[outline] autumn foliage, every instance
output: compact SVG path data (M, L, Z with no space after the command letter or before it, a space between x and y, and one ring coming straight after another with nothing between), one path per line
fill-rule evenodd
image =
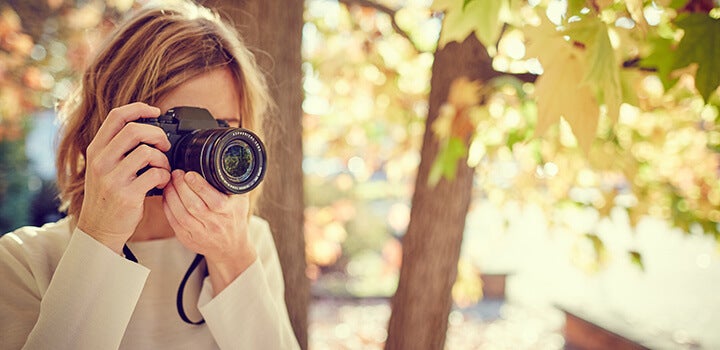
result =
M454 163L465 156L470 164L477 167L481 193L498 203L513 199L543 203L549 210L563 204L594 207L606 216L613 210L625 210L634 224L645 214L667 218L687 232L703 232L720 237L720 119L718 115L720 75L720 64L714 51L720 44L720 10L710 1L529 1L437 0L432 7L445 13L439 45L462 40L469 35L476 35L494 58L494 69L506 73L492 84L494 89L478 90L471 82L457 81L468 91L480 91L481 96L470 112L464 103L459 104L465 113L476 117L447 116L436 122L447 124L451 118L462 126L437 125L438 129L467 128L465 120L472 120L475 132L468 143L458 143L446 132L435 133L455 150L440 154L436 162L437 172L451 177ZM455 103L450 95L445 111L452 110ZM512 162L511 171L507 171L507 161Z

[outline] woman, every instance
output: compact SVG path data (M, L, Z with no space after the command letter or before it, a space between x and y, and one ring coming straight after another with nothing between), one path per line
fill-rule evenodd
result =
M258 191L240 195L224 195L197 173L172 170L163 152L171 148L167 137L161 128L133 121L156 117L175 106L201 107L233 126L257 131L269 101L266 85L251 55L234 31L208 10L192 3L170 8L147 7L130 18L113 33L84 74L81 86L60 112L65 124L58 154L58 183L68 218L39 228L25 227L0 238L0 346L4 349L165 349L297 349L284 302L282 271L267 223L250 214ZM191 261L201 253L206 264L192 274ZM153 188L163 189L162 196L145 196Z

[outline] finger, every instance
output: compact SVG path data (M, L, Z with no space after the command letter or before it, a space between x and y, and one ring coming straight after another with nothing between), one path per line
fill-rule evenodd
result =
M137 102L112 109L109 113L94 138L91 146L99 148L104 148L122 128L123 129L128 122L134 121L142 117L158 117L161 113L160 109L140 102Z
M204 231L204 225L188 211L181 199L176 186L174 179L165 186L163 198L174 217L177 223L177 228L191 232L196 231Z
M170 182L171 178L170 172L168 170L156 167L153 167L142 173L142 174L132 181L128 189L130 191L135 191L143 194L144 195L153 188L163 188Z
M192 215L198 218L202 217L208 213L209 209L205 203L189 186L185 181L185 172L181 170L174 170L172 173L172 182L180 200L187 211Z
M163 211L167 219L170 226L173 230L176 236L181 242L185 242L187 244L191 244L193 239L192 233L187 230L181 225L176 216L176 215L170 207L168 200L168 191L175 191L172 187L172 183L169 183L166 187L164 191L163 201L162 206Z
M186 232L180 225L172 210L171 210L167 200L167 193L174 190L171 183L169 183L164 190L163 203L162 207L169 224L173 229L177 235Z
M225 212L227 209L228 195L221 193L206 181L198 172L191 171L184 174L184 181L187 185L205 204L209 210L216 212Z
M171 146L167 136L163 130L156 126L147 124L131 122L121 129L114 138L110 141L105 149L111 150L116 154L122 156L136 147L140 143L151 145L164 152L168 151Z
M133 150L118 164L116 168L126 169L126 171L133 174L137 174L137 172L147 166L161 168L170 172L171 168L169 161L165 154L159 150L146 144L142 144Z
M138 183L146 192L155 187L162 189L171 179L170 173L171 169L169 162L165 154L153 147L143 144L141 144L119 163L113 172L116 172L118 177L128 177L136 182L135 178L140 179ZM147 177L143 177L147 172L154 169L160 170L160 177L153 175ZM150 188L145 188L157 181L161 181ZM138 173L142 170L141 174Z
M107 146L102 149L99 154L93 156L91 160L95 168L108 172L116 167L125 157L144 144L153 146L161 151L168 151L170 144L166 135L160 128L151 125L136 123L130 123L125 126L110 142Z

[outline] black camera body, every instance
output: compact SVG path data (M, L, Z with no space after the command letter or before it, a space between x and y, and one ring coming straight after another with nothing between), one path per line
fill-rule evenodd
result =
M258 136L246 129L229 127L225 121L217 120L205 108L189 107L173 107L164 114L156 118L140 118L137 122L156 126L161 128L167 136L171 146L165 154L172 170L196 171L209 183L221 192L228 194L246 193L259 185L264 177L266 166L266 153L264 145ZM154 187L147 195L161 195L163 191ZM139 174L146 170L142 169Z

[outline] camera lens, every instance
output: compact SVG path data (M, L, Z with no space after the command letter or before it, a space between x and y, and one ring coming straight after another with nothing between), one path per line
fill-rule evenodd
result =
M229 194L235 194L248 192L258 186L264 177L266 155L264 147L257 135L245 129L239 128L217 128L200 130L184 136L177 143L172 152L174 168L182 169L186 171L195 171L201 174L209 183L222 192Z
M222 151L222 160L223 170L230 177L237 181L244 181L251 176L254 163L254 158L249 145L240 140L234 140Z

